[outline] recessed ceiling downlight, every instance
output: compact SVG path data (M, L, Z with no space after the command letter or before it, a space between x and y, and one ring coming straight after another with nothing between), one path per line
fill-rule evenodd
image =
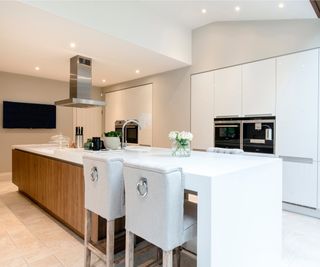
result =
M206 14L207 12L208 11L204 8L201 10L202 14Z
M102 79L102 83L105 83L106 81L106 79Z
M37 65L34 69L37 71L41 70L40 69L39 65L38 67Z
M76 46L77 45L73 42L72 42L68 45L70 45L70 48L75 48Z
M136 72L134 73L139 74L140 72L140 70L138 69L134 71Z
M278 8L282 9L283 7L284 9L284 2L283 4L282 2L278 4Z
M239 7L241 6L235 6L235 8L234 8L236 12L239 12L241 8Z

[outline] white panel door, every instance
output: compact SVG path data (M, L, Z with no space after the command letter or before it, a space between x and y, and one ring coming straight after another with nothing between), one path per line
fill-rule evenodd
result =
M318 116L318 50L312 50L303 52L277 58L277 94L276 117L276 155L306 158L310 158L316 161L317 157Z
M241 105L242 101L241 99L242 95L241 82L242 81L241 66L237 66L228 68L218 70L214 72L215 77L214 92L214 113L215 117L232 116L241 116Z
M152 84L148 84L123 90L107 93L105 96L106 103L105 112L105 131L115 131L115 121L120 120L137 119L141 124L143 128L139 130L138 137L138 143L141 145L152 145Z
M194 136L192 143L192 149L206 149L211 146L212 148L214 141L213 120L214 116L213 112L214 106L214 72L206 72L208 73L197 74L191 76L191 131Z
M270 59L243 65L242 68L242 99L243 103L242 108L243 114L244 116L269 115L275 115L276 87L276 59Z
M292 158L283 158L283 201L291 203L314 208L317 207L317 162L305 161L300 159Z

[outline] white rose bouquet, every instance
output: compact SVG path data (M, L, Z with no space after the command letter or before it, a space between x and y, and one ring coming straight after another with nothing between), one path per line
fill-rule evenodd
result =
M168 139L172 141L172 155L175 156L190 156L191 152L190 145L191 140L192 142L193 136L191 132L182 131L182 132L175 131L171 131L168 136L170 138Z

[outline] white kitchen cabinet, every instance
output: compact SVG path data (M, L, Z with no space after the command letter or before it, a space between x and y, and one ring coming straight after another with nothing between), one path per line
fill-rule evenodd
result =
M213 146L214 139L213 124L214 116L213 112L214 106L214 72L210 72L193 75L191 77L191 131L194 136L192 143L192 149L206 149L211 146Z
M318 112L318 50L312 50L304 52L298 53L277 58L277 94L276 117L276 155L293 157L308 158L317 161Z
M138 119L141 125L142 125L142 129L138 131L138 143L141 145L152 145L152 84L148 84L139 86L113 92L107 93L105 96L106 103L105 110L105 131L115 131L115 121L119 120Z
M276 87L276 61L273 57L273 59L264 60L252 63L242 65L242 112L244 116L275 115Z
M214 94L214 113L215 117L232 116L241 116L241 112L242 108L241 109L242 90L241 86L242 82L241 66L237 66L228 68L218 70L214 72L215 77L215 81L214 86L215 87Z
M317 207L317 162L310 161L299 158L287 158L283 157L283 201L304 206L315 208Z

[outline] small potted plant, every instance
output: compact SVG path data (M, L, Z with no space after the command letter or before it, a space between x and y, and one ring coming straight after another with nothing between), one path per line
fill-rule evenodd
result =
M119 149L121 145L120 143L120 139L121 133L120 133L116 131L111 131L104 133L105 136L104 141L105 147L110 149L115 150Z
M188 157L191 155L191 151L190 142L192 141L193 137L193 136L191 132L182 131L182 132L175 131L171 131L168 136L170 140L172 143L172 156L181 157Z

